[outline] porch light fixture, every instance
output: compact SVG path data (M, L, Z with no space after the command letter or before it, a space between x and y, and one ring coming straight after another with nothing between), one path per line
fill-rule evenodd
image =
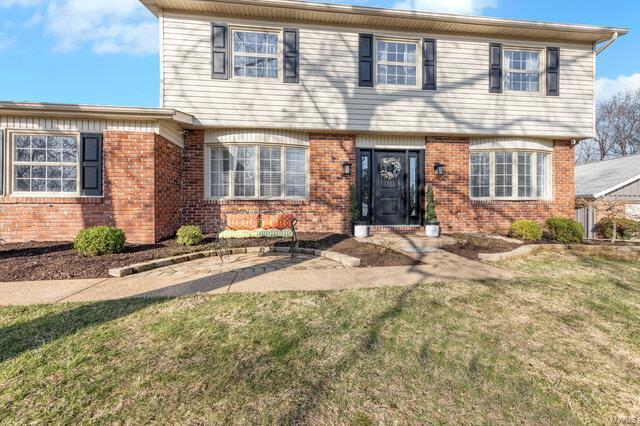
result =
M445 171L445 165L441 163L437 162L434 165L434 169L435 173L437 176L441 176L444 175Z
M351 166L352 166L351 162L347 160L348 161L344 161L342 165L343 167L343 176L350 176L351 174Z

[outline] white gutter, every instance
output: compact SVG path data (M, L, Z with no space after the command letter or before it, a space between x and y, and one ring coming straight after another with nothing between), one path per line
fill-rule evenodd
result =
M619 35L617 31L613 33L613 34L605 44L596 50L596 56L603 52L606 49L617 39Z

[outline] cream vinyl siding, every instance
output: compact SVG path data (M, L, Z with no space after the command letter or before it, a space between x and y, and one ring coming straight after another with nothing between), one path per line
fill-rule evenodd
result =
M54 131L100 132L105 131L121 131L144 132L158 132L159 128L158 121L121 121L105 120L85 119L51 118L20 116L0 116L0 128L23 130Z
M178 124L165 120L136 121L120 120L111 120L71 118L51 118L20 116L0 116L0 129L36 131L69 132L93 132L100 133L106 131L139 132L149 133L152 132L159 134L180 147L184 147L184 141L181 133L182 127Z
M584 138L592 136L594 113L594 56L591 44L576 45L553 42L547 43L425 33L402 33L269 22L269 27L295 27L300 29L300 84L287 84L277 81L229 79L211 80L211 21L226 22L230 25L265 27L265 22L212 17L168 14L163 15L162 36L162 106L175 108L193 115L205 126L249 128L280 128L312 130L344 130L362 132L385 132L520 136L558 138ZM371 32L377 36L407 39L436 38L438 42L438 91L424 91L414 88L375 87L371 88L358 87L358 32ZM506 45L534 48L559 47L561 52L560 97L514 93L490 94L488 88L488 51L490 42L500 42Z

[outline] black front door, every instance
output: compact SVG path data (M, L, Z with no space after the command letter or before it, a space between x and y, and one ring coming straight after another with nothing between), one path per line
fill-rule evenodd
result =
M375 202L374 215L374 223L378 225L396 225L405 223L407 217L405 177L406 171L406 153L399 151L378 151L374 151L373 166L373 175L374 181L373 188Z

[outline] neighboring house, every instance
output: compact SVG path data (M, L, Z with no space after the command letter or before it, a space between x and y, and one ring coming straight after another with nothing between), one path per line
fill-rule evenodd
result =
M412 230L422 225L424 184L434 185L438 216L445 232L506 230L514 219L529 218L541 222L551 215L574 215L573 141L594 136L594 86L596 46L627 33L626 29L545 23L312 3L289 0L141 0L160 19L160 107L156 109L40 104L0 103L0 127L4 134L0 235L3 240L71 239L82 226L113 223L126 231L130 242L152 242L172 234L181 223L193 223L214 231L224 211L282 209L296 213L301 231L348 232L350 226L349 187L355 184L362 216L375 230Z
M590 238L595 238L595 225L601 220L607 209L616 208L620 216L631 219L640 220L640 154L614 159L594 162L576 166L575 171L575 187L576 197L587 202L578 204L580 208L576 209L576 219L582 223L585 228L586 236Z

